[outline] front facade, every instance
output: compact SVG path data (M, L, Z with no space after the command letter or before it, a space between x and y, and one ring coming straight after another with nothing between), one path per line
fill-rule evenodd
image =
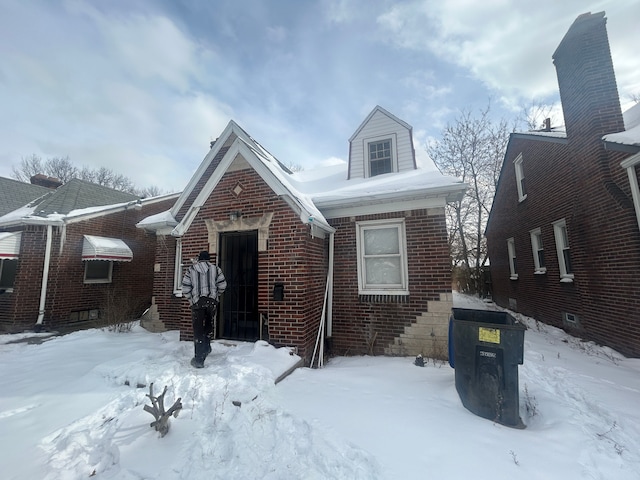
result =
M153 268L155 252L155 237L134 227L139 220L151 214L164 210L174 202L177 195L142 200L134 196L77 180L72 180L66 184L39 197L29 204L0 217L0 278L2 282L0 297L0 329L9 333L32 329L69 330L105 324L111 316L114 323L134 319L150 306L153 280Z
M444 212L445 203L464 194L466 187L458 181L416 169L410 127L382 108L376 107L351 138L349 164L325 168L318 172L291 172L232 121L214 144L180 198L170 210L144 220L139 226L158 235L152 316L161 328L180 329L183 340L192 338L189 304L182 296L180 282L185 268L201 250L208 250L224 272L229 284L221 302L217 328L217 338L252 341L262 338L278 346L292 346L308 364L319 342L336 354L417 354L446 356L446 327L451 305L451 271Z
M557 72L566 128L511 134L486 232L493 284L493 299L497 304L567 330L579 336L614 348L627 355L640 356L640 290L636 275L640 268L640 250L638 174L640 139L638 132L639 104L622 116L606 31L606 19L603 13L581 15L572 25L553 56Z

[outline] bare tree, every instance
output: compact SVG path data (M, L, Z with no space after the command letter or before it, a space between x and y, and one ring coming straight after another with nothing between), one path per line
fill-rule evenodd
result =
M151 192L161 194L159 188L154 186L143 189L137 189L131 179L125 176L105 167L94 169L84 166L80 169L73 164L68 157L53 157L44 161L37 155L21 158L20 166L12 168L13 178L28 183L33 175L42 174L59 179L63 184L75 178L129 193L145 197Z
M448 124L442 133L442 138L427 145L427 151L441 173L457 177L469 185L469 190L461 200L449 205L447 209L450 248L454 265L463 270L466 276L466 288L476 293L481 292L482 267L487 263L487 250L484 232L491 207L508 139L509 129L506 120L493 121L490 116L490 105L475 115L468 111L463 111L453 124Z
M549 119L551 125L557 125L558 122L554 115L555 107L554 105L545 103L541 100L537 99L532 99L530 103L522 106L520 116L518 120L526 126L527 130L541 130L545 128L545 123L546 119Z

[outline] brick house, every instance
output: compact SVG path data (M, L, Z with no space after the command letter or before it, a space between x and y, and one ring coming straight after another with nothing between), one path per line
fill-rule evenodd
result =
M640 197L638 187L638 165L640 161L640 105L635 106L622 115L607 35L605 13L580 15L571 26L553 55L557 74L565 124L565 128L552 128L548 122L544 130L511 134L486 232L493 284L493 298L496 303L633 356L640 356L640 288L637 277L640 270Z
M192 339L190 315L187 301L181 297L181 279L185 267L202 250L209 250L229 281L221 302L217 328L218 338L252 341L264 339L278 346L293 346L308 364L319 339L325 340L335 354L418 354L447 356L447 321L452 304L451 269L444 210L446 203L462 196L467 187L458 180L417 168L410 126L382 108L376 107L350 138L349 162L315 171L293 173L231 120L210 150L172 209L146 219L138 225L158 235L151 316L159 328L180 329L182 339Z
M136 222L150 214L165 210L176 200L178 194L146 199L75 179L55 188L43 188L28 184L16 185L13 180L3 179L1 183L25 194L20 201L27 199L20 207L4 213L0 218L0 324L0 330L14 332L30 329L67 330L95 325L110 313L139 315L150 306L152 292L155 237L135 227Z

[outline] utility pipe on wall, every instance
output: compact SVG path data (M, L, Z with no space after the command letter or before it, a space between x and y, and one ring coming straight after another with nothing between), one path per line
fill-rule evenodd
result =
M40 299L38 318L37 318L36 326L42 325L45 312L46 296L51 255L52 237L52 225L47 225L47 236L45 252L44 265L42 280Z

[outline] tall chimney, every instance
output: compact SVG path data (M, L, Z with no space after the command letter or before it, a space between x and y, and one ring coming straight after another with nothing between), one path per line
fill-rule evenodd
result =
M570 27L552 57L556 68L567 135L569 139L586 136L600 138L605 134L623 131L624 125L606 28L605 11L593 14L589 12L579 16Z

